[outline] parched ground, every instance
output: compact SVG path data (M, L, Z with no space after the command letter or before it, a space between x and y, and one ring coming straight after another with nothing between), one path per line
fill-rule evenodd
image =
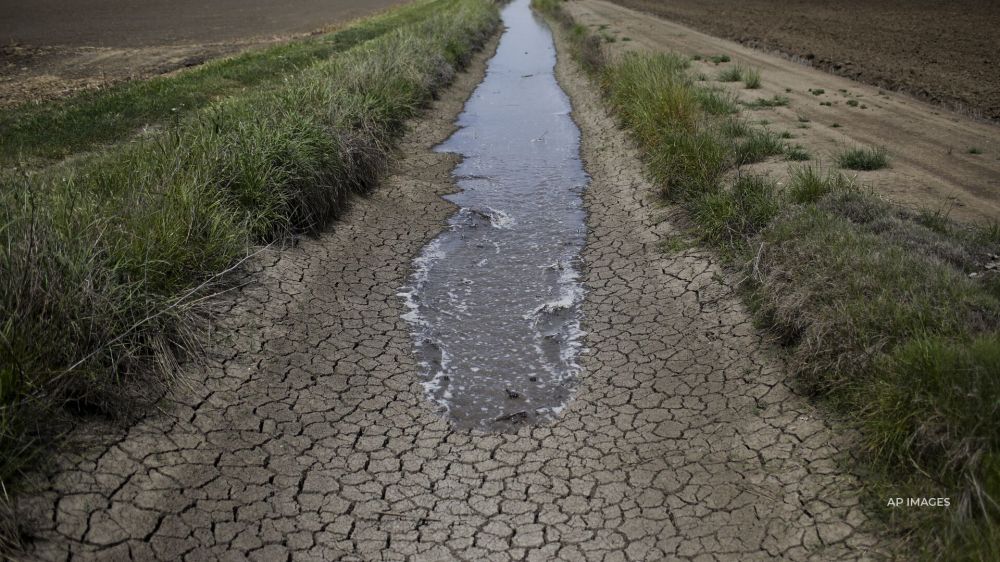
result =
M108 437L108 428L90 427L91 446L58 458L35 482L36 492L19 503L19 517L32 539L27 545L29 558L179 560L250 559L343 560L662 560L867 559L878 545L860 507L859 482L838 463L852 437L832 430L805 401L791 393L773 349L755 329L713 257L698 250L670 256L657 249L658 237L674 228L667 209L654 206L636 156L581 76L561 56L559 74L583 134L583 157L592 181L585 194L591 232L584 253L586 356L576 397L556 422L500 435L453 430L424 397L398 292L409 274L412 259L455 209L439 196L454 189L450 174L455 158L431 150L450 133L463 103L483 74L482 58L409 134L393 176L371 196L357 200L330 233L259 261L256 281L235 296L204 367L193 369L159 413Z
M743 118L764 124L775 133L788 133L788 143L804 147L811 157L810 165L836 169L835 155L844 149L859 146L881 146L887 148L890 160L887 169L864 172L845 171L862 185L870 187L896 204L942 212L962 222L986 222L1000 220L1000 127L950 112L898 93L889 92L710 35L603 0L575 0L564 5L579 22L616 39L606 47L616 53L634 49L657 52L671 51L691 56L729 55L733 61L726 65L741 64L760 69L762 80L760 89L747 90L742 82L721 82L716 78L723 67L704 60L692 64L692 74L702 77L701 85L729 90L743 102L780 97L787 99L787 105L770 109L744 110ZM753 166L753 171L771 173L781 183L788 172L788 162L775 160Z
M48 99L125 80L141 79L200 64L208 60L271 44L357 18L400 4L406 0L192 0L4 0L0 10L0 108L40 99Z
M1000 74L998 70L1000 47L1000 3L989 0L839 0L835 2L819 0L613 0L618 4L652 13L714 35L738 41L745 45L777 50L798 57L822 69L878 86L906 92L927 100L962 109L995 121L1000 120Z

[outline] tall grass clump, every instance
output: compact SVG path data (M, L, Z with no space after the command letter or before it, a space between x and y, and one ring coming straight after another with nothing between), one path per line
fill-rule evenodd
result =
M372 188L384 172L394 143L403 134L406 120L416 115L496 29L499 19L495 5L483 0L453 0L439 5L430 17L397 28L297 74L277 88L254 89L206 107L163 134L115 147L29 175L8 173L0 177L0 443L5 464L0 475L6 483L28 458L52 417L61 415L61 407L112 414L129 407L131 400L122 394L139 375L169 375L178 356L192 347L197 329L213 296L229 284L232 271L260 244L267 244L295 232L316 232L338 213L346 196Z
M786 150L786 145L778 135L765 129L754 128L747 135L736 142L733 148L733 156L737 164L742 165L760 162L771 156L783 154Z
M883 147L852 147L841 151L835 157L838 166L847 169L861 171L870 171L882 169L888 166L888 151Z
M628 126L640 147L663 145L670 146L671 150L645 152L651 172L674 198L714 190L731 157L729 143L704 126L715 111L706 111L704 94L694 87L686 71L690 62L685 58L670 54L643 55L628 53L606 68L601 78L601 84L611 106L622 122Z
M835 192L842 192L853 188L853 182L841 173L829 170L825 171L820 166L804 165L790 167L790 180L786 191L791 201L802 204L809 203L815 203L828 194Z
M800 162L810 160L811 157L808 151L800 145L790 145L786 147L785 154L788 160Z
M735 64L718 71L717 80L723 82L738 82L743 80L746 69L742 64Z
M648 170L666 197L687 209L699 238L718 249L729 264L746 274L742 292L756 318L786 347L799 387L844 414L861 429L857 450L866 467L870 511L883 515L919 554L932 559L993 560L1000 556L1000 291L1000 275L992 264L1000 250L1000 229L995 224L973 228L951 222L944 213L915 212L893 206L838 172L815 166L791 165L789 183L783 190L764 176L724 173L735 166L790 150L778 136L754 127L737 116L706 110L704 89L688 78L682 60L670 54L628 54L610 60L597 78L606 101L635 140ZM888 165L885 148L856 148L839 154L837 166L857 170L879 169ZM883 498L894 497L949 497L953 507L933 510L886 510ZM746 72L738 66L724 69L719 79L741 80Z
M705 193L690 205L692 216L701 227L702 238L725 251L730 256L748 256L750 252L749 241L768 225L781 209L781 202L778 188L773 180L763 176L748 174L743 174L738 177L730 189L722 189Z

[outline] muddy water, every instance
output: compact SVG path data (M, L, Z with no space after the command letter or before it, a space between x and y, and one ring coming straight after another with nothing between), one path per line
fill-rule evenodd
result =
M437 150L458 153L464 158L453 172L461 191L447 198L461 208L449 221L449 228L425 247L414 263L415 272L403 294L410 310L405 317L411 325L427 396L461 428L504 429L556 416L568 401L578 368L575 360L580 350L580 302L583 296L576 263L586 235L581 193L588 181L579 158L579 131L569 115L570 103L554 78L555 52L550 30L530 11L529 0L515 0L502 13L506 28L485 78L472 95L458 121L459 130Z

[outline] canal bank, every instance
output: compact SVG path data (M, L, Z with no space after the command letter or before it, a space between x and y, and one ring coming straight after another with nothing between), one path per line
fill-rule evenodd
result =
M460 159L434 150L457 129L453 124L486 71L482 56L412 129L391 177L368 197L356 199L333 230L281 253L266 253L255 266L254 282L236 292L204 366L190 368L186 382L156 414L129 428L93 427L77 436L87 446L63 456L36 479L38 493L20 504L20 518L32 533L31 556L42 559L211 560L228 556L253 559L574 560L745 559L865 559L876 542L866 532L855 480L836 465L844 440L787 388L782 368L751 323L710 254L693 250L669 256L657 250L657 236L674 225L652 201L637 158L582 76L560 54L556 76L571 101L589 184L582 194L588 229L580 270L586 292L580 305L584 344L576 390L563 411L549 420L496 433L457 428L428 401L399 289L411 279L414 257L446 227L457 208L441 197L458 189L451 173Z

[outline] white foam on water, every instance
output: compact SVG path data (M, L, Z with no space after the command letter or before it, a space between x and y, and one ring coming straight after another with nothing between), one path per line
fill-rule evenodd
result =
M494 228L503 229L511 229L515 223L514 219L507 213L503 211L487 207L487 211L490 219L491 224Z
M561 349L561 360L569 366L574 375L579 372L580 368L576 361L583 348L583 339L586 334L581 325L582 311L578 310L566 324L567 337ZM566 264L570 266L562 268L558 283L565 289L562 299L571 299L573 307L579 305L585 297L585 288L579 279L581 274L570 264Z
M440 366L429 379L421 383L424 391L425 395L437 405L445 412L448 410L448 405L447 400L451 398L451 391L450 386L445 390L440 399L436 398L443 386L443 381L444 377L448 376L448 371L450 360L448 353L438 345L437 347L441 354ZM418 364L425 372L431 370L431 366L427 361L422 361Z
M560 293L558 298L548 301L532 310L524 316L535 324L543 313L553 313L572 308L583 301L585 291L583 286L578 282L579 274L568 261L561 260L540 268L560 271L558 282Z
M421 331L418 327L425 327L429 324L421 317L417 295L429 277L430 271L434 264L445 258L446 254L441 246L440 239L436 238L423 248L419 256L413 260L413 271L408 285L401 288L397 295L403 298L407 312L402 315L403 319L417 327L416 331Z

